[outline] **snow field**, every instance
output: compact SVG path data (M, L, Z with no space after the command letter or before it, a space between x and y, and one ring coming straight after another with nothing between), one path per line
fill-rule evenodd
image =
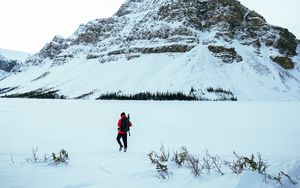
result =
M185 145L191 153L202 155L204 150L208 149L210 153L219 155L223 159L233 160L232 150L234 150L239 154L248 156L253 153L260 152L270 165L269 172L275 174L281 169L300 181L300 151L296 148L300 140L299 136L300 130L296 114L299 110L300 102L234 102L188 102L120 101L51 100L50 100L0 99L0 187L104 187L116 187L122 185L129 187L231 187L239 188L280 187L280 185L264 183L259 175L252 172L246 172L238 176L228 173L222 177L214 173L194 178L187 168L177 168L174 163L169 163L169 167L173 174L169 180L158 179L154 164L150 164L147 154L153 150L158 151L162 143L172 151ZM46 154L56 153L61 149L65 149L69 152L70 160L69 165L50 166L43 163L37 164L25 163L25 158L30 155L31 148L38 146L41 159ZM118 151L118 146L115 140L116 134L116 124L122 111L130 113L133 125L127 153ZM12 156L14 162L10 161Z

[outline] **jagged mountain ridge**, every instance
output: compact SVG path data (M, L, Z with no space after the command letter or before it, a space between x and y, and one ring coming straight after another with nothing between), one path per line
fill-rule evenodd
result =
M263 17L254 11L248 9L235 0L129 0L124 3L116 14L110 18L93 20L85 25L81 25L75 33L67 39L57 36L38 53L27 61L25 65L19 68L20 73L12 76L0 82L0 88L16 88L4 94L20 93L39 89L50 90L58 90L62 94L71 98L90 93L90 98L94 98L101 93L112 92L135 93L145 91L190 91L191 87L195 88L198 95L212 98L205 88L212 87L219 87L231 90L241 100L290 100L299 99L300 87L299 49L296 37L286 29L268 25Z

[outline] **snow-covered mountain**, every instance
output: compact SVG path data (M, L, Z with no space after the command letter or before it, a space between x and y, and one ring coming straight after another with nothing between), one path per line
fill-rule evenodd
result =
M79 28L73 35L67 39L57 36L39 52L27 60L25 64L19 67L19 73L10 76L0 82L0 95L20 94L32 91L44 92L49 91L72 98L83 96L93 99L104 93L110 92L129 93L168 91L174 92L181 91L188 93L192 90L199 96L214 99L219 97L218 92L209 92L208 88L220 88L231 91L238 100L300 100L300 45L295 36L286 29L268 24L262 16L240 4L237 0L127 0L111 18L93 20Z
M4 78L9 76L14 70L14 68L15 68L21 64L22 63L18 60L9 58L8 57L3 55L2 51L4 50L0 49L0 80L4 79ZM5 52L7 52L6 50Z
M0 80L6 78L4 77L8 77L11 73L15 71L19 68L21 64L25 62L25 61L30 55L29 53L17 51L2 49L0 47Z
M28 52L25 52L13 50L4 49L0 48L0 54L8 59L12 59L17 60L23 63L25 62L28 57L29 59L29 57L34 54L32 54Z

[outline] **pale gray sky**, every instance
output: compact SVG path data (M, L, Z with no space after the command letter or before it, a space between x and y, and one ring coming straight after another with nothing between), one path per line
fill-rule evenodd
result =
M10 49L31 52L37 52L43 47L45 43L50 41L55 35L61 35L68 38L78 27L81 23L85 23L96 18L110 17L121 5L126 0L1 0L0 21L1 28L0 31L0 48ZM300 39L300 16L299 12L300 0L239 0L249 8L256 11L264 16L269 23L285 27L292 31Z

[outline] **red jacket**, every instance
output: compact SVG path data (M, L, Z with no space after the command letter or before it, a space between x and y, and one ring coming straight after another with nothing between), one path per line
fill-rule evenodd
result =
M118 125L117 123L119 130L121 127L121 125L122 119L126 118L126 116L122 116L120 120L119 118ZM118 130L118 134L127 134L127 132L125 132ZM131 121L130 123L129 121L129 127L133 126L132 125Z

